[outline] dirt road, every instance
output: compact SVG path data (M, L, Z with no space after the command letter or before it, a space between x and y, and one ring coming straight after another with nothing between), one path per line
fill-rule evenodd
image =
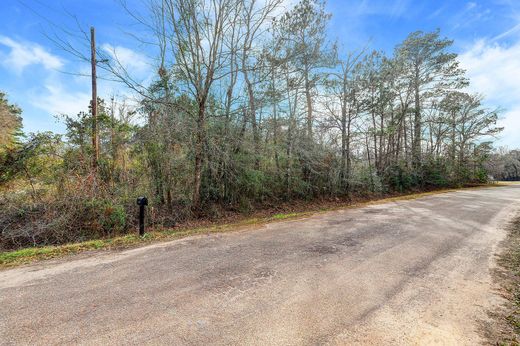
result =
M480 325L487 320L486 310L500 302L493 292L489 271L497 245L506 235L502 227L519 207L520 185L463 191L322 214L303 220L275 223L253 230L194 237L123 252L109 252L29 266L0 272L0 345L19 344L155 344L188 345L228 344L239 345L390 344L453 345L484 343L479 332Z

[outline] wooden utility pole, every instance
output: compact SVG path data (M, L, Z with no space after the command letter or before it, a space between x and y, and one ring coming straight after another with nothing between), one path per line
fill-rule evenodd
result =
M98 124L97 113L97 92L96 59L95 29L93 26L90 30L91 34L91 64L92 74L91 72L92 80L92 98L91 102L92 122L92 144L93 148L92 167L94 173L96 173L98 164L99 156Z

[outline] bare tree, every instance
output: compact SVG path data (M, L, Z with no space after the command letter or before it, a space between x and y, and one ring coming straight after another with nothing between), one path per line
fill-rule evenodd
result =
M186 83L187 91L193 95L197 105L196 114L196 125L194 151L194 161L192 205L194 210L199 210L201 201L201 180L204 156L204 144L206 140L206 107L211 88L214 82L224 76L224 64L229 54L225 50L224 39L233 23L229 20L234 7L239 6L239 0L214 0L210 1L196 0L163 0L166 9L165 14L169 28L166 34L171 45L172 53L175 57L175 75Z

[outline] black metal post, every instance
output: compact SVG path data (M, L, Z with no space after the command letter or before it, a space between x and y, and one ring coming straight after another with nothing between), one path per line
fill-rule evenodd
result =
M139 205L139 234L140 236L144 236L145 232L144 215L145 217L145 206L148 205L148 201L146 197L142 196L137 198L137 205Z
M144 213L145 207L144 205L140 205L139 216L139 234L140 236L144 236L145 231L144 218Z

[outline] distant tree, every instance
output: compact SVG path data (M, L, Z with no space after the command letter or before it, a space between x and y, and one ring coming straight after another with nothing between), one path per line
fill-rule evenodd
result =
M486 168L488 173L492 175L494 179L498 180L515 181L520 180L520 150L510 150L506 148L502 147L490 154L487 160L483 164Z
M17 143L22 133L21 131L22 125L21 109L17 106L9 103L5 94L1 92L0 93L0 154L5 151L13 148Z
M484 138L496 135L503 129L496 126L498 118L498 111L486 109L482 105L482 97L479 95L473 95L463 92L456 91L450 93L442 100L441 105L446 114L445 123L449 124L449 128L446 135L449 136L450 148L450 152L449 156L454 166L463 167L466 163L466 159L470 154L471 148L479 138Z

